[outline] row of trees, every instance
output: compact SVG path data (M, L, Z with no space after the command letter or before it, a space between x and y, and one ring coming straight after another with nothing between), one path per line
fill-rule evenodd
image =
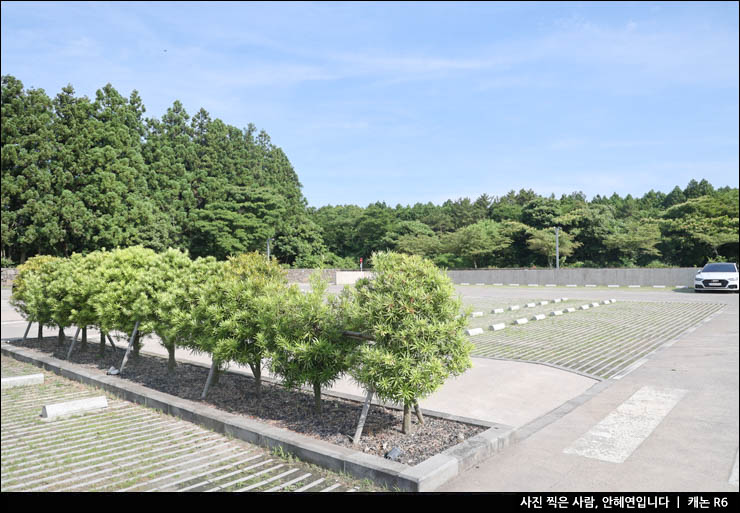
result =
M238 255L222 263L211 257L192 259L184 252L172 248L160 253L140 246L110 251L94 251L84 256L75 254L67 258L42 256L32 258L20 266L11 301L30 323L37 321L41 338L43 326L58 326L60 344L64 341L63 329L72 325L83 329L82 348L86 349L86 330L91 326L101 331L100 350L103 354L107 335L130 336L136 355L140 337L155 333L169 354L168 370L173 373L176 367L175 350L178 346L209 355L214 363L203 396L215 375L231 362L249 365L255 378L254 396L261 397L261 370L266 366L279 376L287 387L313 387L317 414L321 412L321 388L329 386L345 373L381 399L404 405L404 432L408 432L412 406L422 421L418 400L434 392L450 375L459 375L470 367L471 344L464 335L465 320L450 280L427 259L395 253L378 253L372 256L376 275L372 280L365 279L338 295L325 295L326 284L315 274L310 292L303 294L296 285L288 285L284 272L274 259L269 261L257 252Z
M218 259L263 248L269 237L279 262L298 267L357 267L359 258L387 250L425 256L444 267L511 267L552 265L554 256L554 226L561 226L561 254L565 264L594 267L662 265L699 266L712 259L738 260L738 188L715 188L705 179L667 193L650 191L641 197L597 196L588 202L582 192L547 198L525 189L496 198L483 194L472 202L468 197L437 206L432 203L390 207L383 203L308 208L297 176L284 152L252 124L241 130L209 115L203 108L191 117L177 100L161 118L149 118L136 90L125 99L109 84L97 91L94 99L77 96L69 85L52 99L41 89L25 89L17 78L3 75L1 142L2 159L1 250L4 263L19 263L36 254L64 256L107 248L141 245L159 251L172 246L197 257L213 256Z
M711 260L738 260L738 189L726 187L715 189L707 180L692 180L685 189L676 188L668 194L651 191L640 198L613 196L607 197L596 196L589 202L582 193L546 198L527 190L513 191L502 197L491 197L485 194L473 201L467 198L446 202L440 206L431 203L391 207L383 203L372 204L365 208L351 205L322 207L311 211L330 253L355 260L376 250L390 250L426 256L438 265L451 268L492 266L499 267L553 266L555 254L555 227L560 227L559 236L561 265L596 267L649 266L701 266Z
M192 118L177 100L161 118L145 118L145 107L136 90L126 99L110 84L97 91L94 99L76 96L72 86L67 86L51 100L42 89L25 89L20 81L10 75L2 76L2 208L2 257L17 264L36 254L64 256L107 248L141 245L160 251L173 246L196 256L213 256L222 261L228 256L263 248L267 237L275 238L275 256L288 265L322 251L320 231L308 216L300 182L285 153L251 123L244 130L226 124L201 108Z

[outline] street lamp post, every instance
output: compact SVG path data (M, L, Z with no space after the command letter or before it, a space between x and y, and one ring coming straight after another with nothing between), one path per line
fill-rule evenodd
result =
M556 244L556 270L560 269L559 268L559 231L560 227L555 226Z

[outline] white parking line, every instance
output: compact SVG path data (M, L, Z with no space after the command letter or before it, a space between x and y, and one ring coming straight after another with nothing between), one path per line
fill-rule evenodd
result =
M325 478L319 478L319 479L300 488L294 491L299 492L303 492L307 490L316 486L325 481Z
M653 431L688 391L680 389L659 389L647 386L640 389L605 418L566 449L564 453L573 454L609 462L623 463Z

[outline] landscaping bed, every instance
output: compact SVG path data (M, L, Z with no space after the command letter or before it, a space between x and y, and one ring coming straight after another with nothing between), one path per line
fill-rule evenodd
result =
M167 362L165 358L142 354L130 358L120 379L127 380L164 393L205 404L264 423L290 430L299 434L382 457L395 446L402 450L402 456L396 461L413 466L483 431L488 428L429 416L424 416L424 425L420 425L414 416L412 420L412 431L407 436L401 433L402 411L375 405L370 408L360 444L353 447L352 440L363 403L334 397L323 395L323 411L319 416L314 411L314 398L311 392L287 389L278 383L263 380L261 401L256 398L253 378L241 374L225 372L210 390L206 401L199 400L210 369L198 365L179 363L173 375L167 374ZM81 351L77 343L70 362L104 374L112 366L119 368L123 357L123 351L119 350L114 355L108 346L102 359L98 353L98 343L91 343L86 351ZM64 361L72 338L68 337L63 345L58 344L57 336L43 338L40 344L34 336L23 342L14 339L13 345L36 350Z

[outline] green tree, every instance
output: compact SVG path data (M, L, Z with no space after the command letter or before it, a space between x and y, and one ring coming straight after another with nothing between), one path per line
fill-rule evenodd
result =
M155 267L158 256L153 250L139 246L113 250L102 262L98 269L100 284L100 293L95 296L95 311L100 322L101 331L106 333L119 332L132 335L138 322L139 325L134 342L134 355L138 356L140 345L139 339L154 332L153 314L156 303L155 298L158 292L157 288L152 286L153 280L156 276L150 271Z
M102 293L103 282L99 279L99 271L104 265L105 261L109 256L109 252L103 250L92 252L84 256L73 254L70 258L72 264L69 269L71 274L70 281L64 300L69 303L70 317L70 324L82 328L82 344L81 349L85 347L88 327L100 328L101 322L95 307L98 295ZM101 334L99 350L102 356L105 347L106 333L101 330Z
M324 206L309 213L319 227L322 238L329 252L342 257L349 257L358 258L362 255L358 243L357 227L363 212L362 208L354 205L344 206Z
M574 237L574 241L577 243L572 254L573 260L588 263L595 266L603 266L611 264L617 264L619 260L619 253L604 244L606 240L619 230L619 223L614 214L614 207L610 200L606 203L597 203L578 207L555 219L555 223L563 228L563 230Z
M546 258L548 267L552 267L556 256L556 237L554 229L544 229L540 230L530 230L530 237L527 243L530 250L542 255ZM579 243L574 241L572 236L561 229L558 236L559 254L562 263L567 257L571 255Z
M623 223L617 231L607 236L604 241L606 247L619 253L622 257L622 265L646 265L654 258L660 256L660 252L656 246L661 242L661 235L658 221L651 219L642 219Z
M210 257L193 262L184 251L173 249L169 249L153 259L143 280L143 285L149 289L152 300L145 319L146 327L158 335L161 344L168 352L168 373L174 373L176 366L175 351L178 344L179 333L177 323L172 320L178 312L182 312L189 308L189 303L194 295L199 291L199 287L218 272L218 267L214 258Z
M377 202L368 206L362 213L358 220L357 226L355 230L356 252L353 256L366 258L375 251L388 249L383 241L385 236L391 228L393 220L392 217L392 209L388 208L386 204L382 202Z
M266 246L267 238L275 236L280 216L285 210L284 200L272 191L264 188L250 189L244 186L229 186L225 199L212 202L192 214L191 227L193 235L193 251L195 256L204 256L211 255L223 260L229 256L251 251L260 250Z
M349 369L350 355L358 344L344 336L347 296L325 296L327 282L321 280L320 273L315 273L311 279L311 290L304 294L297 286L286 287L276 294L262 296L260 309L263 325L261 333L264 338L263 345L270 348L269 358L272 371L282 377L284 384L292 389L307 385L313 386L316 413L321 414L321 388L329 386Z
M414 255L381 252L373 254L372 258L375 274L373 278L358 280L355 290L356 305L350 325L355 327L374 340L374 344L362 345L354 358L351 374L360 384L376 392L379 398L404 405L403 433L410 431L410 408L415 405L418 411L418 401L432 393L442 385L449 376L459 375L471 366L469 354L472 348L463 331L467 321L460 313L461 304L448 277L431 262Z
M9 303L16 308L28 322L35 322L39 324L38 333L39 343L41 341L43 326L53 326L53 304L50 300L47 291L50 284L53 271L59 262L60 258L44 255L39 255L28 259L25 263L19 266Z
M440 239L435 233L430 234L406 234L399 236L395 243L395 249L397 252L414 255L417 255L428 258L433 258L442 253L442 247Z
M249 365L255 379L255 396L261 399L261 372L263 361L269 348L264 345L266 339L262 331L260 301L263 296L277 294L287 281L284 272L274 259L267 261L264 255L254 252L229 258L220 272L213 275L203 284L189 310L182 310L175 317L177 333L188 333L187 338L181 338L181 344L201 352L210 354L216 367L233 362Z
M665 212L660 227L662 238L659 248L668 261L674 265L689 266L702 266L710 259L731 258L738 254L738 242L740 238L738 232L738 193L736 188L722 191L716 191L712 194L694 198L672 207Z
M699 183L695 179L691 179L684 191L684 194L687 200L697 198L702 196L709 195L715 191L713 187L706 179L702 179Z
M544 198L538 197L526 203L522 211L521 217L521 221L531 227L537 229L543 229L556 226L556 219L562 214L560 206L557 200L550 198Z
M22 82L5 74L2 78L2 122L0 126L2 174L2 201L0 212L2 227L2 254L22 263L28 256L38 254L57 254L57 247L64 235L64 228L59 221L58 211L59 193L59 177L55 175L50 165L56 153L52 126L54 115L51 101L42 89L24 90Z
M512 239L504 233L500 224L490 220L483 220L471 225L466 226L446 236L444 243L449 252L464 258L472 262L474 268L477 268L479 263L490 262L496 255L500 256L507 247L512 243Z

